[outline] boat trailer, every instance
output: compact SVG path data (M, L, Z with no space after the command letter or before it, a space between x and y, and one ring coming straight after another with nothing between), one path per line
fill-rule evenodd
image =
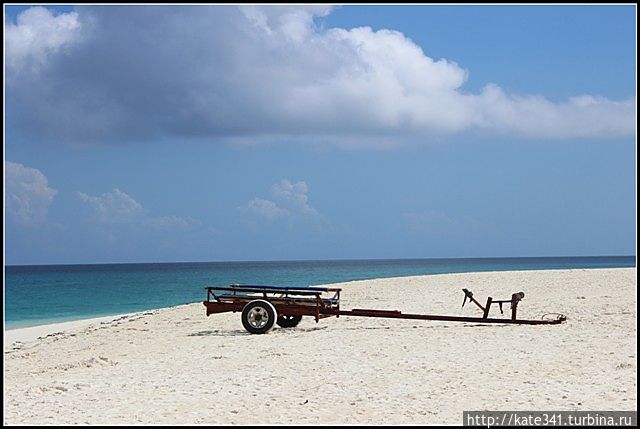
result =
M234 284L227 287L206 287L207 299L203 302L207 315L228 312L241 312L242 324L249 333L262 334L268 332L275 324L284 328L296 327L304 315L314 317L315 321L328 317L351 316L442 321L537 325L553 325L563 323L567 318L563 314L549 313L555 317L530 320L517 318L517 309L519 302L525 297L523 292L512 294L511 299L498 300L488 297L485 306L475 299L472 292L464 287L463 291L465 295L462 307L469 300L483 311L482 317L453 316L403 313L397 310L384 310L362 309L340 310L340 288L272 286L244 284ZM498 304L501 314L503 314L503 304L510 304L511 318L492 318L488 315L492 305Z

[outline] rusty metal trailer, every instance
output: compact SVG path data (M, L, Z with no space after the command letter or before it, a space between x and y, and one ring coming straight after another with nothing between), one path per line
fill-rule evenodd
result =
M340 307L340 288L274 286L243 284L234 284L227 287L206 286L207 298L203 302L207 315L228 312L242 312L241 319L246 330L254 334L267 333L275 324L284 328L295 327L305 315L313 317L317 323L321 318L331 317L350 316L426 320L486 323L539 325L550 325L559 324L566 320L566 315L551 313L554 317L535 320L517 319L517 304L525 297L522 292L512 294L511 299L494 300L490 296L484 306L477 301L468 289L462 289L465 294L463 308L468 299L483 311L482 317L453 316L422 314L406 314L396 310L353 309L344 311ZM506 303L511 305L511 318L489 318L489 312L492 304L498 304L501 314Z

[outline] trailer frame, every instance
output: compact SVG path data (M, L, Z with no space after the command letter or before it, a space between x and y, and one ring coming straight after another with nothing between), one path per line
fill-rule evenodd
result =
M203 303L206 308L206 315L230 312L243 312L243 323L247 329L245 311L248 305L257 301L270 303L275 312L272 316L282 323L282 317L290 317L299 320L303 316L312 316L317 323L322 318L347 316L461 322L490 324L555 325L564 322L566 318L565 314L551 313L556 317L536 319L517 319L517 306L524 297L524 292L513 293L511 299L495 300L489 296L484 306L473 297L473 293L464 287L465 298L463 307L468 299L483 311L483 316L477 317L403 313L397 310L358 309L344 310L340 309L340 300L341 288L319 287L272 286L248 284L232 284L227 287L213 286L205 287L207 298ZM511 318L494 318L488 316L491 306L497 303L502 314L502 306L507 303L511 305ZM285 326L296 326L296 322Z

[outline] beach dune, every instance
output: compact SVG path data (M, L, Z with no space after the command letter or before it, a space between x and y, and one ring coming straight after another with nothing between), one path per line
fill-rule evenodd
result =
M539 318L546 313L559 312L567 315L566 323L551 326L487 325L468 323L346 317L322 319L319 324L307 317L294 329L275 328L266 335L251 335L243 329L238 312L206 317L203 304L198 303L57 327L38 328L39 339L15 329L5 341L5 424L341 424L462 424L463 410L637 410L636 321L636 268L494 272L436 275L355 281L333 285L343 288L341 307L384 309L420 313L479 316L479 310L472 305L461 306L466 287L483 303L487 296L505 299L522 290L526 294L517 311L520 318ZM491 316L500 317L497 307Z

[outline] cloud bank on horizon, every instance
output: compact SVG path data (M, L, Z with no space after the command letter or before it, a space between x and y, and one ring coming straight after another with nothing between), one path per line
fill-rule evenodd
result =
M47 211L58 191L50 187L47 178L40 170L9 161L5 161L4 165L5 169L5 212L9 220L13 221L22 226L35 226L41 224L46 221Z
M77 192L77 197L90 208L92 213L91 217L93 221L97 223L114 225L119 224L125 224L134 225L140 227L152 227L164 229L170 228L183 229L200 226L200 221L189 217L181 217L173 215L167 216L153 216L147 213L141 204L125 192L115 187L111 192L107 192L99 196L91 196L81 192Z
M636 99L614 100L582 93L563 102L553 102L541 95L512 94L490 82L477 94L463 90L469 72L451 60L430 58L421 47L396 30L373 31L370 27L324 29L313 20L331 13L330 7L266 7L252 6L226 7L78 6L74 12L57 14L43 7L33 7L19 14L15 23L5 21L6 53L6 104L21 130L50 140L77 143L112 143L174 138L260 139L271 138L318 138L337 143L363 137L402 138L452 134L470 131L531 138L565 139L634 136Z

